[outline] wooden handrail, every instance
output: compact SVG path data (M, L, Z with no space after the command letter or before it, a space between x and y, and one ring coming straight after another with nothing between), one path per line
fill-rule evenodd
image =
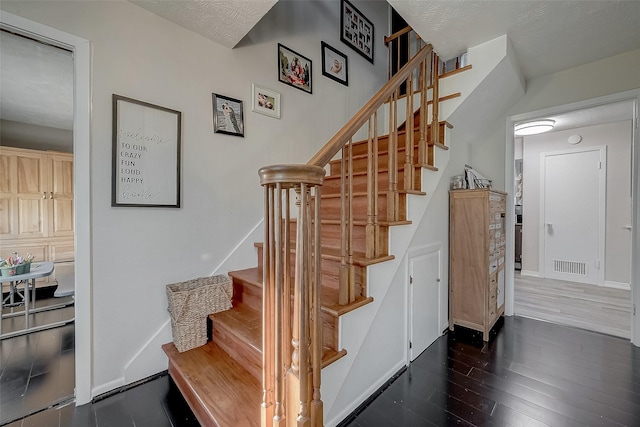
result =
M431 45L427 44L380 89L354 116L351 120L332 137L328 142L307 164L324 167L342 148L349 140L369 119L377 110L381 106L388 101L399 85L402 84L418 65L430 55L433 49Z
M384 36L384 41L385 45L407 33L411 32L413 30L412 27L408 26L388 36Z

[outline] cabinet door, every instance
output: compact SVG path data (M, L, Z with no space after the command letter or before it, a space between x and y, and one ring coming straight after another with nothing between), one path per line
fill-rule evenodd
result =
M50 180L49 198L48 202L50 211L49 226L49 237L73 237L74 231L74 204L73 181L73 159L72 155L50 155L48 164Z
M47 194L45 173L44 156L32 153L24 153L16 155L16 183L15 202L17 218L17 232L15 237L22 238L39 238L47 236L48 215L45 203Z
M17 199L16 195L15 164L15 156L11 156L3 147L0 147L0 238L7 238L16 237L17 233L17 217L15 214L15 206Z

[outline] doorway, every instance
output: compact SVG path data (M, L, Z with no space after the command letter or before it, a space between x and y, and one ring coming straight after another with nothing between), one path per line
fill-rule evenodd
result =
M4 257L13 252L13 257L33 257L30 267L31 273L41 276L33 281L20 282L11 282L8 295L3 294L0 349L4 356L0 376L3 389L0 395L0 423L10 422L33 414L51 406L71 401L74 396L75 379L74 322L75 312L73 268L74 262L73 97L73 55L70 50L7 30L1 30L2 93L1 98L2 144L0 148L5 169L0 183L3 200L9 201L0 239Z
M0 16L0 28L19 34L23 34L35 39L58 45L72 51L74 56L73 131L74 207L75 251L74 255L75 299L75 371L75 399L77 405L87 404L91 399L92 379L93 378L91 365L92 355L91 280L92 257L91 238L91 211L90 200L91 178L90 168L91 162L90 150L91 140L90 124L91 110L91 52L90 43L84 39L4 11Z
M598 109L620 107L625 115L627 136L626 141L628 151L625 157L616 159L608 158L609 174L614 174L625 168L630 172L625 180L617 181L619 185L614 191L626 192L627 199L614 211L623 212L626 218L624 224L614 230L607 226L606 235L621 232L624 228L627 245L624 251L609 255L604 259L615 265L618 259L627 263L626 270L628 279L622 283L606 278L604 290L627 285L631 292L631 313L634 305L639 303L640 295L636 288L640 275L640 270L632 261L633 253L637 253L639 247L637 229L640 192L637 185L638 168L640 164L638 154L637 113L640 100L640 91L634 90L622 93L510 117L506 120L508 128L519 122L556 116L561 116L575 112L584 113L592 113ZM507 281L507 315L517 314L514 309L515 282L520 278L515 270L514 253L515 240L512 233L507 249L508 274ZM507 166L505 170L505 181L517 184L514 163L518 149L514 135L508 132L506 150ZM533 204L533 217L530 210L528 215L519 216L523 223L534 222L537 234L541 231L536 227L541 223L540 200L527 199L527 192L525 187L523 202L526 208L527 203ZM631 341L636 345L640 344L640 325L637 316L632 315L628 316L631 332ZM508 229L514 231L516 222L516 208L515 204L508 206ZM532 277L540 277L537 270L539 253L537 247L533 256L535 266ZM523 252L523 276L533 273L526 268L527 256ZM574 141L580 142L580 138L565 136L564 143ZM590 124L595 124L596 116L589 115ZM607 201L611 190L611 179L607 188ZM601 138L600 145L607 144L607 138ZM542 180L537 180L536 185L543 186ZM518 191L518 187L514 185L514 194ZM607 158L612 155L607 148ZM608 120L609 124L617 120ZM613 216L607 211L607 217ZM618 209L622 205L626 209Z

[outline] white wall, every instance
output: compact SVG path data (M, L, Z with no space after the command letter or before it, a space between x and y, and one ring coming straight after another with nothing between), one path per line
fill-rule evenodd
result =
M36 125L6 120L0 120L0 145L41 150L50 150L66 152L71 152L73 143L73 132L69 130Z
M606 227L605 254L605 282L630 285L630 263L631 233L623 227L631 224L631 195L630 190L631 178L631 121L592 126L563 131L552 132L524 137L523 174L523 226L522 269L529 272L538 272L539 262L540 192L540 153L607 145ZM582 141L576 146L569 144L566 139L573 134L582 135Z
M92 45L91 190L92 282L77 285L91 288L92 300L76 302L93 306L93 394L124 384L124 369L139 353L167 321L165 284L211 274L261 219L263 201L256 171L262 166L275 163L306 162L386 80L385 50L381 42L377 46L375 67L339 41L339 3L330 1L279 2L234 50L229 50L125 1L98 2L2 1L1 9L89 40ZM114 93L182 111L182 209L138 208L111 208L111 97ZM313 95L277 82L277 46L279 42L313 60ZM213 133L211 98L212 91L245 101L245 139ZM321 76L321 39L349 56L350 87L346 87ZM252 82L282 93L282 118L278 120L250 112ZM380 41L387 25L386 2L355 3L373 21ZM144 373L167 369L159 347L154 347ZM256 266L257 259L233 259L226 268ZM126 382L137 378L132 372ZM243 243L250 248L253 240Z
M503 118L487 125L490 130L478 146L474 146L471 161L480 171L495 169L497 173L503 173L508 181L513 182L513 173L506 169L507 165L510 169L513 158L513 138L512 129L507 132L506 123L513 123L514 118L521 119L537 117L534 113L544 109L560 112L570 104L580 105L583 109L591 99L605 97L610 98L609 102L623 100L615 94L640 89L640 50L635 50L598 61L536 78L528 81L525 95L507 111ZM512 313L513 289L513 277L507 277L506 301L506 314ZM640 316L636 316L633 321L632 332L632 340L636 345L640 345ZM636 306L640 306L640 291L632 293ZM513 233L508 235L507 248L513 250ZM640 218L636 217L633 226L638 230ZM504 162L500 165L495 162L495 158L504 158ZM640 271L637 267L633 277L640 277ZM507 268L511 269L513 262L508 260ZM508 205L509 214L513 214L513 207ZM505 184L505 188L511 188L513 184ZM636 248L640 247L639 240L636 240ZM640 200L635 201L640 207Z

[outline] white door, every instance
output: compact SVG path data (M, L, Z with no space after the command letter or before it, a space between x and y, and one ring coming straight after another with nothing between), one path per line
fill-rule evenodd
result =
M432 343L440 336L439 324L440 290L440 267L441 249L409 257L410 289L409 293L410 303L410 332L409 336L410 342L410 360L412 361L417 357Z
M541 154L542 175L541 202L541 251L541 271L545 277L584 283L604 285L604 233L605 227L606 147L590 147L585 149Z

